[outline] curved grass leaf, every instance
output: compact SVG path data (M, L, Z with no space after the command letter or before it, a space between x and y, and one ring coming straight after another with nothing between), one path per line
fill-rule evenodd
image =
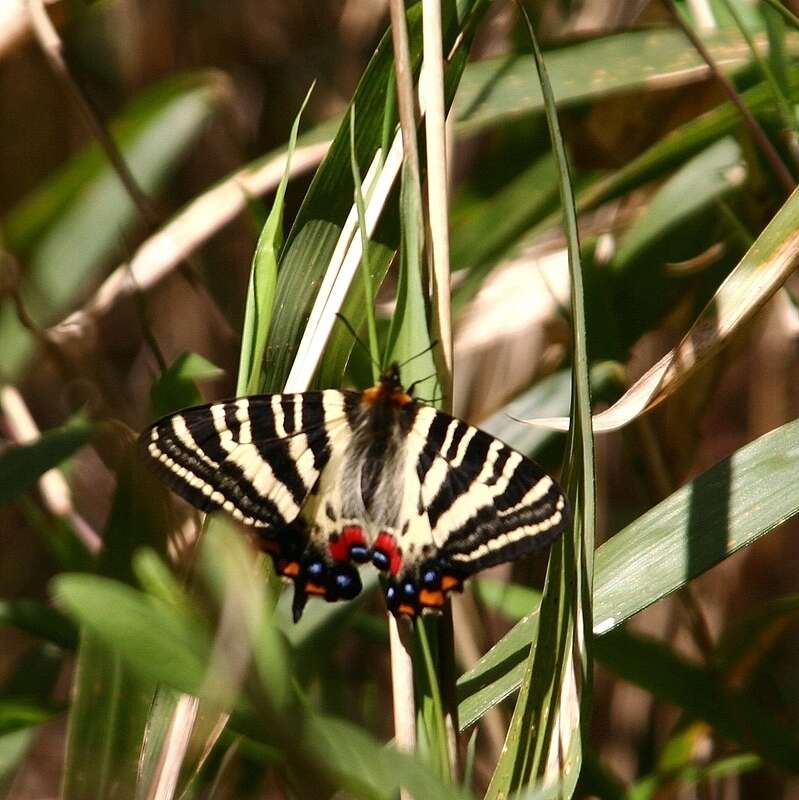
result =
M337 775L337 783L354 797L395 800L402 786L413 798L440 798L444 800L466 800L470 796L465 790L445 783L426 765L416 758L379 745L357 728L341 720L321 717L314 720L309 727L308 736L311 745L333 773Z
M678 30L656 29L620 33L562 47L546 54L552 89L560 108L596 100L606 95L639 89L660 89L707 78L710 72L701 57ZM544 102L540 84L529 79L529 67L525 56L513 55L473 63L464 76L455 104L458 132L464 134L476 132L507 119L544 110ZM736 29L715 32L706 41L708 49L724 70L733 70L751 62L751 53L745 40ZM755 40L761 52L767 48L766 36L760 35ZM799 49L799 39L793 38L791 49Z
M190 693L199 693L202 684L211 643L197 619L180 611L173 606L114 580L100 576L76 574L66 574L54 578L52 592L55 601L90 632L94 640L124 656L138 675L145 676L153 683L163 683Z
M283 215L285 194L289 178L292 154L295 148L300 120L311 94L312 87L305 98L292 126L287 151L286 167L275 195L272 207L257 243L250 276L244 320L237 387L237 395L252 394L257 392L261 382L264 358L275 298L278 270L278 258L283 245Z
M777 429L741 449L671 495L597 549L595 567L593 630L598 637L617 627L639 611L666 596L799 513L799 497L795 490L795 476L799 467L799 420ZM459 680L461 727L471 725L488 709L517 689L524 673L524 662L538 626L538 609L534 609Z
M130 431L113 429L94 443L99 454L116 469L117 485L97 565L103 576L60 575L53 584L59 598L82 627L67 732L67 746L62 795L66 800L81 800L112 795L123 800L135 797L141 749L148 723L147 714L157 687L150 673L141 675L132 670L112 646L112 636L120 636L131 650L139 649L138 659L148 662L146 633L154 637L168 629L160 628L147 609L136 605L137 593L120 581L133 581L132 563L135 550L145 544L162 553L165 547L167 492L140 461ZM188 656L175 655L177 665ZM145 619L154 627L148 629Z

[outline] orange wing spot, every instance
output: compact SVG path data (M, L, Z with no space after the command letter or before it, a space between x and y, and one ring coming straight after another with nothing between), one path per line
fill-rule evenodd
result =
M416 610L414 606L407 604L399 604L398 611L400 614L412 617L416 617Z
M462 587L462 581L453 576L444 574L441 580L441 586L444 591L451 591L453 590L460 591Z
M305 585L305 591L309 594L320 596L324 596L327 592L325 587L315 583L308 581Z
M420 590L419 598L421 603L426 606L435 607L439 607L443 606L445 599L444 591L436 591L425 589Z
M278 570L280 574L289 577L298 577L300 570L300 564L296 560L278 565Z

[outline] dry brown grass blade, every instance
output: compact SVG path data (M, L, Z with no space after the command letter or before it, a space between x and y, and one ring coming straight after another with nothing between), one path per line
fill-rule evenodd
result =
M192 253L244 210L250 198L262 196L276 189L285 170L288 155L282 152L262 165L245 167L193 200L176 216L139 246L130 261L118 266L83 307L49 329L49 333L58 341L80 334L98 318L109 311L121 299L138 291L151 288L170 274ZM298 148L292 155L290 175L296 176L318 165L331 144L326 141Z
M727 277L680 343L652 367L612 406L593 418L594 432L612 431L623 427L664 400L723 348L729 341L779 289L799 264L799 192L794 192L732 272ZM523 420L530 424L554 430L567 430L568 417Z
M427 215L430 238L429 258L431 265L434 337L438 339L441 358L439 372L446 411L452 411L452 378L453 356L451 313L448 180L447 175L447 146L444 88L444 57L442 45L441 12L440 0L423 0L423 24L424 66L420 81L420 103L425 109L425 138L427 149Z

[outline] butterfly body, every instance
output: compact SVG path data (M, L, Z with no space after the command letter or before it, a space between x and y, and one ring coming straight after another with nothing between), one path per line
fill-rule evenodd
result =
M390 367L375 386L362 392L329 390L299 394L261 395L187 409L157 421L140 437L147 459L176 492L203 511L223 510L254 529L261 547L272 556L278 573L294 583L294 616L298 619L309 596L319 596L329 601L352 599L362 590L358 567L369 562L386 575L386 601L392 613L409 616L441 608L449 592L460 589L465 578L483 568L548 546L569 522L569 509L563 492L537 465L495 438L416 399L403 388L397 366Z

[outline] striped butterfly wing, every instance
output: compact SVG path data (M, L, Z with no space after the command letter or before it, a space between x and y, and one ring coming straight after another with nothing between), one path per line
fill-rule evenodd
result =
M155 422L139 438L148 459L162 479L177 493L205 513L223 510L245 524L263 529L263 534L281 534L297 518L336 446L348 437L349 430L344 408L345 396L340 391L329 391L255 396L186 409Z
M571 521L568 501L559 486L535 463L491 435L445 413L424 406L419 409L409 434L408 454L415 459L413 480L406 479L406 507L411 518L407 541L400 540L404 553L411 553L387 589L387 599L393 610L412 615L425 608L438 608L443 604L447 591L460 589L463 579L483 569L548 547Z

